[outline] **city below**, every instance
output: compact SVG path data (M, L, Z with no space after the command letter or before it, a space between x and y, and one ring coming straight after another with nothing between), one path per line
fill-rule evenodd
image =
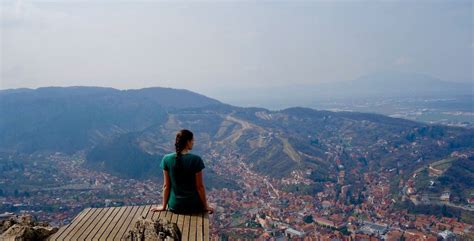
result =
M410 213L405 209L395 208L397 201L391 197L391 178L394 174L394 170L379 170L363 174L365 189L362 193L351 193L351 185L345 183L345 176L354 174L340 165L337 182L324 182L323 189L313 195L285 190L287 185L300 187L309 186L314 182L306 177L312 172L293 171L289 177L281 179L271 178L257 174L234 153L218 153L214 151L203 157L207 166L220 175L234 178L240 187L233 189L224 188L209 190L207 194L209 202L217 210L210 217L212 239L225 238L232 240L243 239L276 240L290 238L309 240L398 240L402 237L406 240L436 240L440 237L447 239L457 237L474 237L474 225L459 220L453 217ZM69 156L58 152L53 154L41 154L24 156L21 165L6 161L1 167L3 171L0 181L1 218L6 218L13 214L31 214L38 220L49 222L53 226L67 225L80 211L87 207L99 207L152 204L161 204L161 180L146 180L124 179L110 174L82 168L84 153ZM470 212L474 211L474 198L470 198L464 206L450 202L450 193L446 192L438 197L430 198L416 193L415 174L408 181L398 183L403 191L401 199L415 204L422 203L435 205L444 212L449 212L450 207ZM437 169L430 166L432 175L436 175Z

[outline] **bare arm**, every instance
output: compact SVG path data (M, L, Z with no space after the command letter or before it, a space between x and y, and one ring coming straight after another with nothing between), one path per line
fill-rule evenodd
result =
M205 210L209 211L209 213L212 213L213 210L208 205L206 197L205 188L202 177L202 171L200 171L195 174L196 185L198 193L202 202L204 206Z
M151 208L151 211L154 212L158 211L162 211L166 210L166 209L168 202L170 191L170 179L168 173L168 171L164 170L163 171L163 178L164 176L163 183L163 199L162 206L154 207Z
M170 191L170 178L168 172L169 171L163 170L163 179L164 177L163 184L163 200L162 204L163 209L166 209L168 202Z

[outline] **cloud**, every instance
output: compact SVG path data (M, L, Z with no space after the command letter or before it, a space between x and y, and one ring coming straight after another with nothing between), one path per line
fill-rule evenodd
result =
M57 11L46 10L33 3L29 1L21 0L14 0L10 1L1 1L0 4L2 9L2 13L0 17L0 28L20 28L31 27L37 25L44 27L53 25L57 23L62 22L60 21L69 15L65 13Z
M397 66L405 66L411 64L413 62L411 58L405 56L401 56L399 57L394 61L394 65Z
M448 18L437 4L415 14L405 14L410 5L403 3L394 3L395 7L371 3L356 5L356 10L343 5L312 2L294 4L286 3L262 4L238 1L231 4L211 2L190 3L186 2L158 3L143 3L147 0L46 0L0 0L0 27L2 31L0 58L5 87L23 85L32 80L37 81L36 85L79 85L78 80L87 83L96 83L119 88L136 88L150 85L193 88L202 92L220 93L221 90L239 85L264 89L266 86L303 84L351 79L358 75L386 69L426 72L447 80L472 78L472 31L457 28L471 19L472 14L455 18L456 22L442 21ZM439 53L445 53L447 58L439 58ZM390 7L390 14L383 13ZM392 31L385 31L389 24Z

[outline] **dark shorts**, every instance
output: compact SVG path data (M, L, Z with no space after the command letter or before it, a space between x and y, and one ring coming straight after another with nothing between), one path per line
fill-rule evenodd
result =
M168 206L168 210L169 210L174 213L181 214L188 214L204 212L205 211L204 206L200 200L197 202L193 202L193 204L180 207L172 207Z

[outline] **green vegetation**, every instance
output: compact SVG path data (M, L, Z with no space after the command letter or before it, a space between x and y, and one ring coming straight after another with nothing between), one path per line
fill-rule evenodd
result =
M313 220L313 216L312 215L308 215L303 217L303 221L306 223L311 223L315 220Z
M300 184L294 184L283 186L282 190L286 192L294 193L302 195L310 195L314 196L315 194L324 190L324 186L320 183L315 183L310 185Z
M458 197L460 200L464 200L470 197L471 193L474 192L474 155L469 158L462 158L457 160L453 162L451 167L440 177L437 179L440 183L441 188L445 188L449 189L454 197Z
M415 188L421 193L425 193L437 197L445 191L449 191L451 194L451 200L456 203L466 203L467 198L469 198L474 191L474 155L469 158L448 158L432 163L432 167L445 172L439 177L430 177L428 173L428 167L424 168L420 171L418 171L415 179ZM432 181L434 184L430 185Z
M406 201L404 202L399 202L395 204L395 208L402 210L407 210L409 213L416 214L434 215L437 217L444 217L455 218L460 221L465 222L470 224L474 224L474 212L467 211L452 207L444 205L441 206L437 205L426 205L422 204L418 205L413 204L411 201Z
M89 148L96 143L125 132L142 130L151 125L155 125L166 121L168 110L222 104L217 101L189 91L164 88L148 88L137 90L119 90L110 88L92 87L45 87L34 90L26 90L16 93L0 92L0 115L3 119L0 123L0 143L3 150L14 150L26 153L45 150L58 151L71 154L76 151Z
M141 178L158 174L159 166L161 160L161 156L150 155L139 148L135 140L135 136L131 134L123 135L116 139L112 142L99 145L89 152L87 156L87 165L96 166L115 173L121 176L132 178Z
M109 143L104 143L97 146L88 153L86 165L92 167L101 169L123 177L129 178L142 179L153 177L158 177L159 180L162 180L162 171L159 166L163 156L149 154L143 151L138 145L136 135L133 133L123 135ZM239 189L239 186L232 180L219 176L211 169L206 169L204 177L204 180L208 189L215 188L222 188Z

